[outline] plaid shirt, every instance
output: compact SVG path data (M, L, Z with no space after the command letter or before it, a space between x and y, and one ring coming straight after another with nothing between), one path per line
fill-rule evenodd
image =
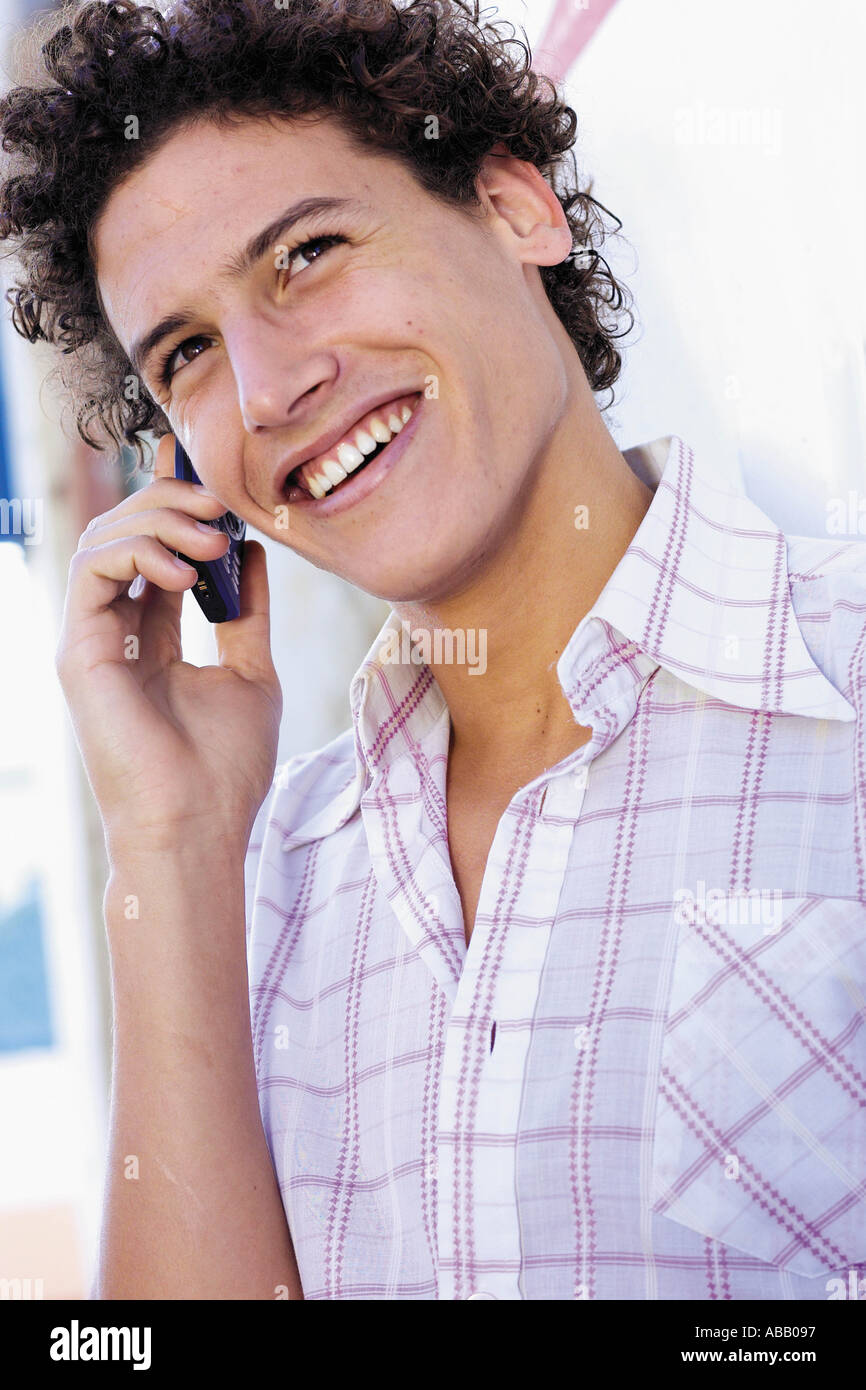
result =
M496 827L469 947L448 854L445 789L450 714L430 667L382 660L392 612L351 684L352 727L326 747L284 763L254 825L247 859L247 938L255 1060L263 1122L308 1299L823 1299L851 1296L866 1268L866 544L788 537L675 436L625 453L655 494L641 525L591 612L578 624L556 668L577 723L592 728L592 740L517 792Z

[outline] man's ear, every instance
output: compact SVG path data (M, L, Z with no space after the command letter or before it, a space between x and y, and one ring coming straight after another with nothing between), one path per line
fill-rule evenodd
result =
M572 250L572 235L564 212L558 198L537 167L531 163L512 156L504 143L499 141L482 161L477 180L479 195L490 208L493 228L522 262L539 265L560 264Z

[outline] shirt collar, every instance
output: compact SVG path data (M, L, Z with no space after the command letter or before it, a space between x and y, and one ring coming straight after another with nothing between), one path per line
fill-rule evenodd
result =
M630 720L645 682L661 666L688 685L734 706L768 713L853 720L853 708L819 670L805 645L790 599L785 536L758 506L696 456L679 437L672 435L622 451L631 468L653 491L653 499L631 542L594 605L577 626L557 664L557 676L579 724L594 727L588 758L607 745ZM406 751L413 752L448 708L429 665L393 658L407 651L407 630L392 609L352 679L350 691L355 753L355 777L333 804L340 815L332 827L316 816L317 834L345 822L357 806L371 776Z
M593 708L592 693L587 691L588 649L599 640L592 628L605 623L635 644L636 649L691 686L734 706L769 713L853 721L855 710L818 668L803 639L791 601L785 536L758 506L696 455L679 437L673 435L623 452L634 472L654 490L653 499L628 548L593 607L576 629L557 666L559 677L577 715Z

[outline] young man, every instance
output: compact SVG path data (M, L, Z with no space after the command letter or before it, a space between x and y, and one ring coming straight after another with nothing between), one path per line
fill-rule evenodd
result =
M620 453L594 400L618 368L595 255L568 260L579 224L546 177L574 135L566 110L497 37L454 4L303 6L192 3L169 24L122 3L87 5L48 50L51 99L21 90L6 100L3 131L33 163L27 184L4 187L4 230L24 236L19 326L99 355L105 379L90 393L108 435L158 427L157 479L89 527L73 560L58 663L112 859L105 906L114 981L116 1062L99 1297L605 1299L820 1298L866 1260L864 988L864 547L788 538L676 436ZM327 747L274 771L280 696L268 645L269 598L261 547L247 549L241 619L216 628L220 666L200 671L181 662L178 610L193 577L169 552L213 559L224 547L204 523L228 508L312 561L391 601L394 610L351 685L352 727ZM172 479L173 437L189 451L209 492ZM110 394L129 372L142 394Z

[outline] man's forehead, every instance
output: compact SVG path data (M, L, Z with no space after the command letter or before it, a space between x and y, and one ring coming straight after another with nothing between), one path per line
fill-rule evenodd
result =
M128 174L110 195L91 233L91 247L100 282L126 278L134 245L157 254L176 253L186 237L194 251L196 243L212 246L218 240L238 239L291 200L319 196L356 198L386 216L395 203L405 215L411 174L402 161L389 152L367 147L332 114L293 120L234 116L230 125L199 115L173 131L143 164Z
M248 212L255 216L281 188L297 197L324 194L348 196L362 186L372 192L370 173L364 169L366 152L351 144L352 159L346 159L348 136L330 118L304 124L248 119L226 126L201 117L174 130L142 164L127 175L109 197L95 229L94 242L97 246L108 240L115 224L135 211L136 218L145 215L156 231L169 228L180 218L218 205L224 214Z

